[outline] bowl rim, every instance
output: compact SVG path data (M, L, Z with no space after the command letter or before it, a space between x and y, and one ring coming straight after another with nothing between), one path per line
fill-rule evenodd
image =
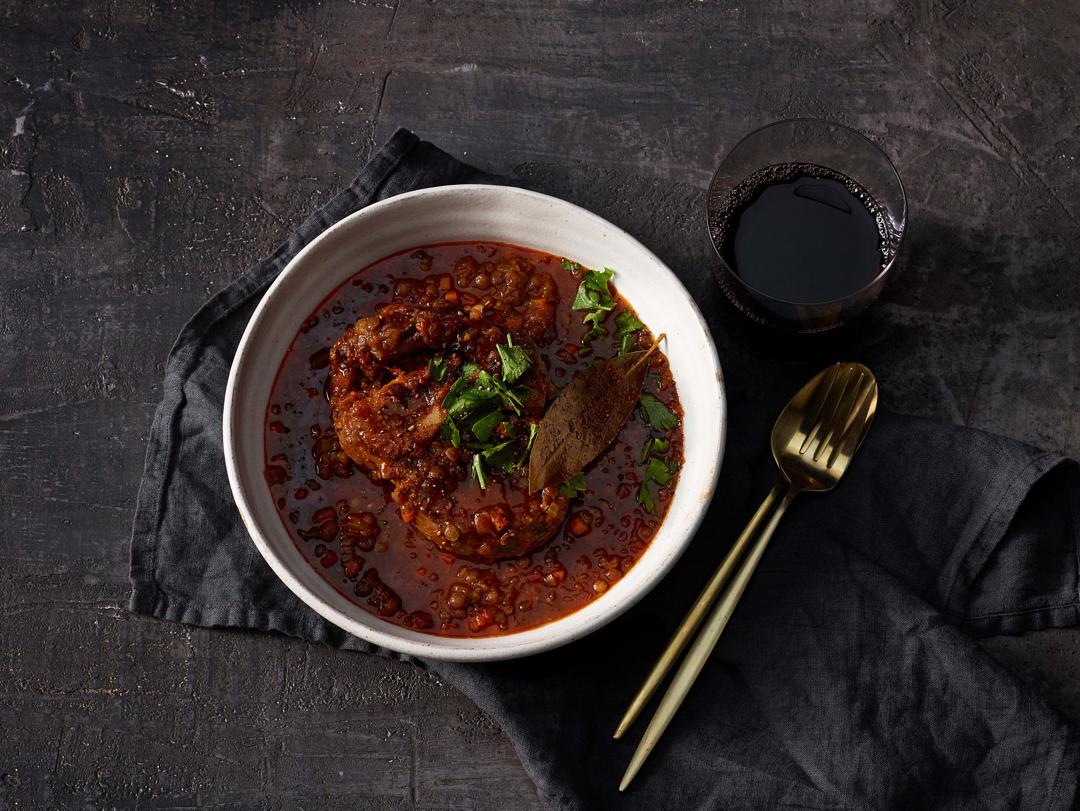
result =
M430 187L406 192L368 205L336 221L305 245L285 266L263 294L246 325L230 367L223 406L223 447L231 494L250 539L276 575L297 598L322 617L349 634L399 654L443 661L495 661L527 656L566 645L607 625L642 599L667 575L696 535L714 495L727 441L727 398L724 378L712 334L696 302L672 270L636 238L593 212L559 198L518 187L489 184L457 184ZM702 482L709 495L695 502L694 513L666 557L657 561L650 579L636 590L579 626L560 634L550 632L561 622L603 602L602 598L548 623L505 635L476 638L484 647L461 646L468 638L424 634L421 642L394 633L409 631L384 621L386 629L362 624L313 592L293 573L292 568L263 533L245 492L234 428L243 386L240 379L253 349L252 341L268 311L277 304L275 295L286 279L303 269L309 258L336 235L409 199L473 193L486 193L529 199L561 208L579 220L610 231L604 239L621 238L655 264L653 270L664 275L656 281L673 288L694 315L708 349L706 360L716 380L717 397L715 419L717 426L706 481ZM439 645L444 638L455 645ZM513 244L527 244L527 239Z

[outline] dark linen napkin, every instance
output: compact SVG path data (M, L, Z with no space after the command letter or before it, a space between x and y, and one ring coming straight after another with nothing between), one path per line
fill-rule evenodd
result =
M1080 622L1077 508L1080 503L1080 475L1072 462L1005 438L925 420L882 413L841 486L827 497L805 496L786 515L720 644L663 740L627 794L614 790L644 723L618 744L609 737L627 703L705 580L775 479L766 439L778 407L760 405L733 414L722 477L706 522L677 568L631 612L598 633L555 652L512 662L478 665L420 662L469 696L509 734L544 803L551 808L835 808L1069 808L1080 772L1080 736L1035 691L982 651L973 638ZM466 166L402 129L379 151L350 186L312 216L273 254L210 300L183 329L168 359L163 400L154 420L133 529L131 557L132 611L191 624L272 630L349 649L384 653L326 623L278 582L250 542L231 499L222 456L221 411L227 372L240 335L261 294L293 255L331 223L377 200L420 187L466 182L504 182ZM682 279L698 300L707 301L708 272Z

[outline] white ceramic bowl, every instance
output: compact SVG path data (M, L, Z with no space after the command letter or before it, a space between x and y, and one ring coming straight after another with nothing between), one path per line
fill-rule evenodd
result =
M714 345L698 308L678 279L658 258L625 232L586 210L548 196L511 187L460 185L419 190L372 205L333 225L298 254L268 290L246 328L231 369L224 407L224 451L233 495L252 540L281 580L313 610L349 633L395 651L426 658L478 661L524 656L566 644L603 626L637 602L667 573L693 537L713 494L724 450L726 408L722 375ZM365 266L400 250L428 244L473 240L509 243L570 258L590 267L613 267L615 285L654 334L667 333L666 351L684 412L685 459L667 516L638 563L605 594L573 614L539 627L498 637L454 638L426 634L388 623L349 601L307 563L280 521L264 477L263 417L277 367L306 316L335 288Z

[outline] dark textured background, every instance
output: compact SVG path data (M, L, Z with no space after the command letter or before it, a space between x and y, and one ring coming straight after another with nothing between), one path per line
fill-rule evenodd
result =
M193 629L127 615L127 537L147 434L169 345L187 316L212 292L270 250L304 215L348 181L376 145L402 124L468 160L588 206L636 234L676 268L708 260L702 225L703 189L720 153L753 126L796 114L833 118L868 133L892 154L909 189L912 217L900 275L844 351L877 371L887 407L993 430L1080 455L1080 270L1074 252L1080 229L1080 6L1071 0L909 2L563 3L389 2L224 4L114 0L75 4L0 1L0 692L0 807L197 805L531 808L536 795L499 730L438 679L403 665L265 635ZM1080 722L1080 631L1056 631L986 640L986 647L1037 682L1052 704ZM744 350L732 312L710 308L733 401L787 394L810 370Z

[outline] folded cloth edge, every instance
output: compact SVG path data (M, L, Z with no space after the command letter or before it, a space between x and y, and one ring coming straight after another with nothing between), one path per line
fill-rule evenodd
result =
M1030 460L1028 466L1006 484L994 508L972 542L955 575L946 598L946 603L959 618L959 624L974 636L1015 635L1029 631L1080 625L1080 532L1076 531L1077 517L1080 513L1080 493L1071 491L1067 501L1068 519L1071 525L1078 585L1071 601L1047 606L1037 606L998 613L968 616L958 605L966 604L969 591L1027 497L1040 480L1063 468L1077 466L1077 462L1054 452L1046 452Z
M421 139L407 129L399 128L382 148L377 150L350 184L304 220L274 252L209 298L183 326L167 357L162 396L151 423L130 540L129 574L132 585L128 606L130 611L186 624L267 628L289 635L316 640L349 649L378 652L423 666L423 662L412 657L380 649L314 617L293 616L288 622L262 611L202 605L175 606L159 588L156 576L156 544L139 544L137 538L151 536L159 529L173 453L172 442L174 431L170 429L183 403L183 393L176 381L183 381L200 356L194 350L203 334L239 306L264 292L294 255L329 227L363 206Z

